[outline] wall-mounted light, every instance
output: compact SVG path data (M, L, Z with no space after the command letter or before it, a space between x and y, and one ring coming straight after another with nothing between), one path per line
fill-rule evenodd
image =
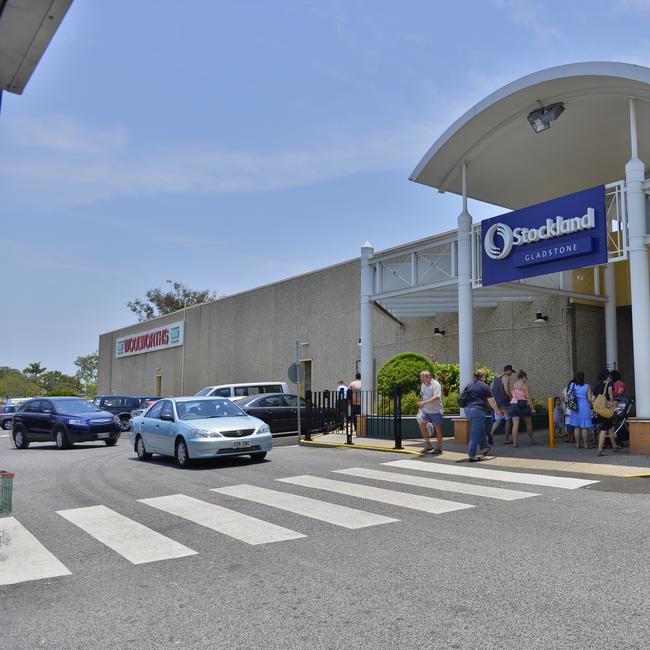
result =
M548 321L548 317L547 315L543 315L542 312L536 312L536 317L534 322L539 323L544 323Z
M358 341L358 345L361 346L361 338L359 338Z
M433 335L436 336L444 336L446 333L446 331L441 329L437 327L435 327Z
M527 117L528 120L535 133L540 133L550 128L550 122L556 120L566 108L562 102L558 102L547 106L543 106L536 110L531 112Z

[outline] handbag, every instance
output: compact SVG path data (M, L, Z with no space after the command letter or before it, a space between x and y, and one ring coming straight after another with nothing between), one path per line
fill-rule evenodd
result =
M460 394L457 399L458 405L461 408L465 408L467 405L469 401L469 392L468 390L469 386L465 386L461 393Z
M609 381L605 384L603 393L596 397L592 404L594 412L599 416L605 419L611 419L614 414L614 410L613 403L607 400L607 391L610 383Z
M566 408L572 411L577 411L578 408L577 403L577 397L575 389L575 385L572 381L568 386L566 390L565 401Z

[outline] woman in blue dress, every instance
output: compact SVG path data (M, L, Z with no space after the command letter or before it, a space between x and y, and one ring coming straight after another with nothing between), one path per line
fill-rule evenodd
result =
M593 398L591 387L585 381L584 372L578 372L574 381L571 385L575 391L576 396L577 408L575 411L571 411L569 423L574 428L576 444L576 448L581 448L581 440L583 448L588 448L592 430L591 405Z

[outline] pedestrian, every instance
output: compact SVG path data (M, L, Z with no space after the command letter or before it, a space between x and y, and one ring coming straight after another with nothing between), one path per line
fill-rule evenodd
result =
M562 405L562 401L560 397L556 396L554 399L553 417L554 427L555 433L559 436L565 436L565 415L564 410Z
M440 383L432 377L431 371L425 370L420 373L420 381L421 383L420 394L421 399L418 403L419 411L417 416L417 420L424 440L424 452L436 455L442 454L442 424L443 418L442 391ZM437 435L437 445L435 449L432 446L429 433L429 423L433 426Z
M564 389L562 394L565 413L565 424L567 433L566 442L571 443L575 443L574 428L571 424L571 415L572 411L571 406L577 406L573 403L576 396L572 392L572 385L575 381L575 377L572 378ZM572 398L570 395L571 392Z
M337 385L335 391L337 395L337 399L341 400L345 400L347 397L348 386L342 380L338 380Z
M489 444L493 444L493 436L501 425L505 423L505 431L504 444L512 444L511 437L512 422L509 411L509 404L512 397L510 389L510 378L514 371L513 366L508 363L503 369L503 373L495 377L491 385L491 388L494 399L495 405L494 409L495 419L488 437Z
M533 434L532 416L535 412L534 406L528 383L528 378L527 374L524 370L520 370L514 383L511 390L512 396L510 403L510 413L512 420L512 436L513 448L517 447L520 420L523 418L525 423L530 442L530 444L537 444Z
M361 374L357 372L355 375L355 380L350 383L347 390L347 396L350 402L350 413L355 433L357 433L357 418L361 413Z
M335 398L337 411L342 419L349 423L347 400L348 387L342 380L338 380L335 392Z
M597 456L605 456L604 447L608 435L614 452L620 449L617 442L612 420L596 412L596 420L595 424L598 428L599 433L598 440L598 447ZM593 397L595 402L597 397L604 395L608 406L613 409L614 404L612 383L609 371L603 368L599 374L599 383L593 388Z
M464 412L470 423L470 436L468 450L469 462L476 462L481 461L483 456L489 453L491 448L488 446L485 434L485 419L487 408L487 401L492 395L491 389L485 382L485 371L479 368L475 373L473 381L464 388L462 394L467 400L464 407Z
M625 384L622 379L621 373L617 370L612 370L610 374L611 381L612 385L612 395L614 399L622 395L624 395L626 388Z
M585 381L585 377L583 372L578 372L569 389L573 388L576 399L576 409L571 411L570 423L574 428L574 432L576 444L576 448L581 448L581 443L584 448L590 448L589 442L592 432L591 402L593 401L593 394L590 386Z

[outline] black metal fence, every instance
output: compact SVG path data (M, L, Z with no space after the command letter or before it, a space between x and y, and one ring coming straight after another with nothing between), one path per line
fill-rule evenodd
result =
M310 440L313 433L326 433L335 432L345 434L347 444L353 444L353 435L374 437L394 440L396 449L402 449L402 415L400 390L396 388L392 392L370 391L348 391L346 396L342 391L308 391L306 395L307 401L307 418L302 429L306 440Z

